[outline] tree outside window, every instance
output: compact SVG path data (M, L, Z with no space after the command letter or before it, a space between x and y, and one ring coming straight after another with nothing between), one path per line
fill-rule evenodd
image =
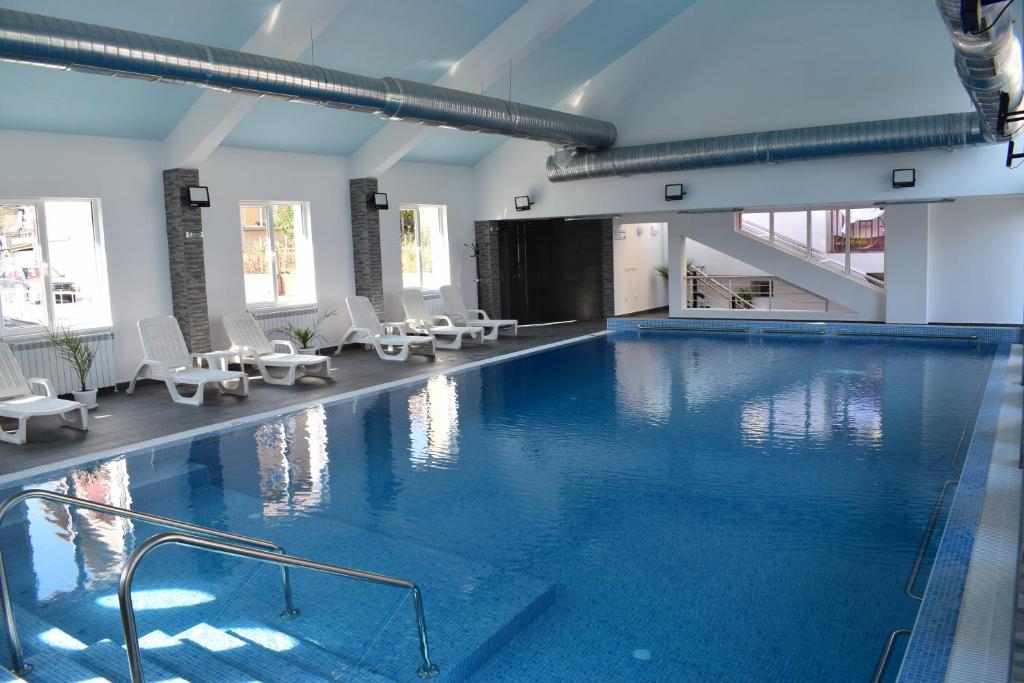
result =
M315 302L315 289L310 234L307 223L307 212L305 204L293 202L246 203L241 206L242 254L244 284L247 305L302 304Z
M400 228L400 244L403 287L435 290L450 282L446 228L446 207L435 205L402 205L399 212Z

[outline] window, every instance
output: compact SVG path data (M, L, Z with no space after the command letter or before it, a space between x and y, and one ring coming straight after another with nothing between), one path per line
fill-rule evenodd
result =
M446 226L446 207L431 205L402 205L400 209L400 243L403 287L435 290L450 283Z
M265 306L316 303L315 284L307 204L299 202L253 202L240 205L243 273L246 304L250 306Z
M102 242L98 227L98 203L91 200L55 199L51 200L0 201L0 308L4 334L33 333L60 326L78 329L111 325Z
M778 248L814 261L819 264L845 273L861 277L878 286L884 286L885 268L885 209L880 207L854 207L813 210L779 211L737 214L737 230L757 239L765 241Z

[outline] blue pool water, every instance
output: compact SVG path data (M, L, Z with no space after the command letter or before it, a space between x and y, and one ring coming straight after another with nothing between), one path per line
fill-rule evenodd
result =
M612 335L293 414L261 424L153 449L49 477L43 487L278 541L295 554L409 578L424 591L430 637L443 676L484 681L868 681L888 631L912 624L919 604L904 595L904 586L938 491L957 471L995 348L984 345L686 335ZM402 592L297 571L294 580L300 619L283 622L274 568L179 548L154 551L137 575L136 590L148 672L194 680L326 680L414 680L418 661L411 604ZM123 654L104 638L120 642L115 583L128 552L156 528L35 501L13 516L3 535L23 639L42 680L83 680L89 670L125 680Z

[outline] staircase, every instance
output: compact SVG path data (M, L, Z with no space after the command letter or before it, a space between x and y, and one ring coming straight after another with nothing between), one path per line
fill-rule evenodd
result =
M805 247L789 243L778 235L774 244L766 243L767 234L748 222L738 229L732 212L690 215L680 219L679 225L684 236L775 276L807 292L839 305L840 312L830 312L819 317L847 320L880 321L885 318L885 292L879 281L866 274L854 272L846 273L812 254L808 255Z
M884 279L871 274L860 271L851 266L850 270L847 274L844 264L830 259L826 255L808 249L807 245L780 233L772 234L769 228L744 217L738 228L738 232L772 245L779 250L795 255L819 266L880 289L884 289Z

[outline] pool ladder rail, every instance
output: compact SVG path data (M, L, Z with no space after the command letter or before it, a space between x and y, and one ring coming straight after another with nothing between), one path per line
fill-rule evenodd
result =
M214 553L252 559L280 566L285 607L280 616L285 619L295 619L299 614L293 603L289 567L296 567L408 590L412 593L417 626L421 663L417 670L419 678L435 678L440 670L431 661L421 592L417 585L404 579L287 555L283 547L270 541L240 535L148 513L135 511L41 489L29 489L10 496L0 504L0 527L9 510L29 499L43 499L174 529L176 532L158 534L147 539L130 554L120 575L118 591L119 608L124 632L132 683L144 683L141 655L131 596L132 581L139 564L150 551L162 545L171 544L187 546ZM29 673L33 667L25 661L16 625L3 554L0 547L0 613L10 655L12 673L21 676Z
M958 480L949 480L944 483L936 500L925 532L922 538L915 561L905 586L905 595L917 601L923 601L924 595L915 593L914 588L916 583L935 528L947 493L950 487L960 484Z

